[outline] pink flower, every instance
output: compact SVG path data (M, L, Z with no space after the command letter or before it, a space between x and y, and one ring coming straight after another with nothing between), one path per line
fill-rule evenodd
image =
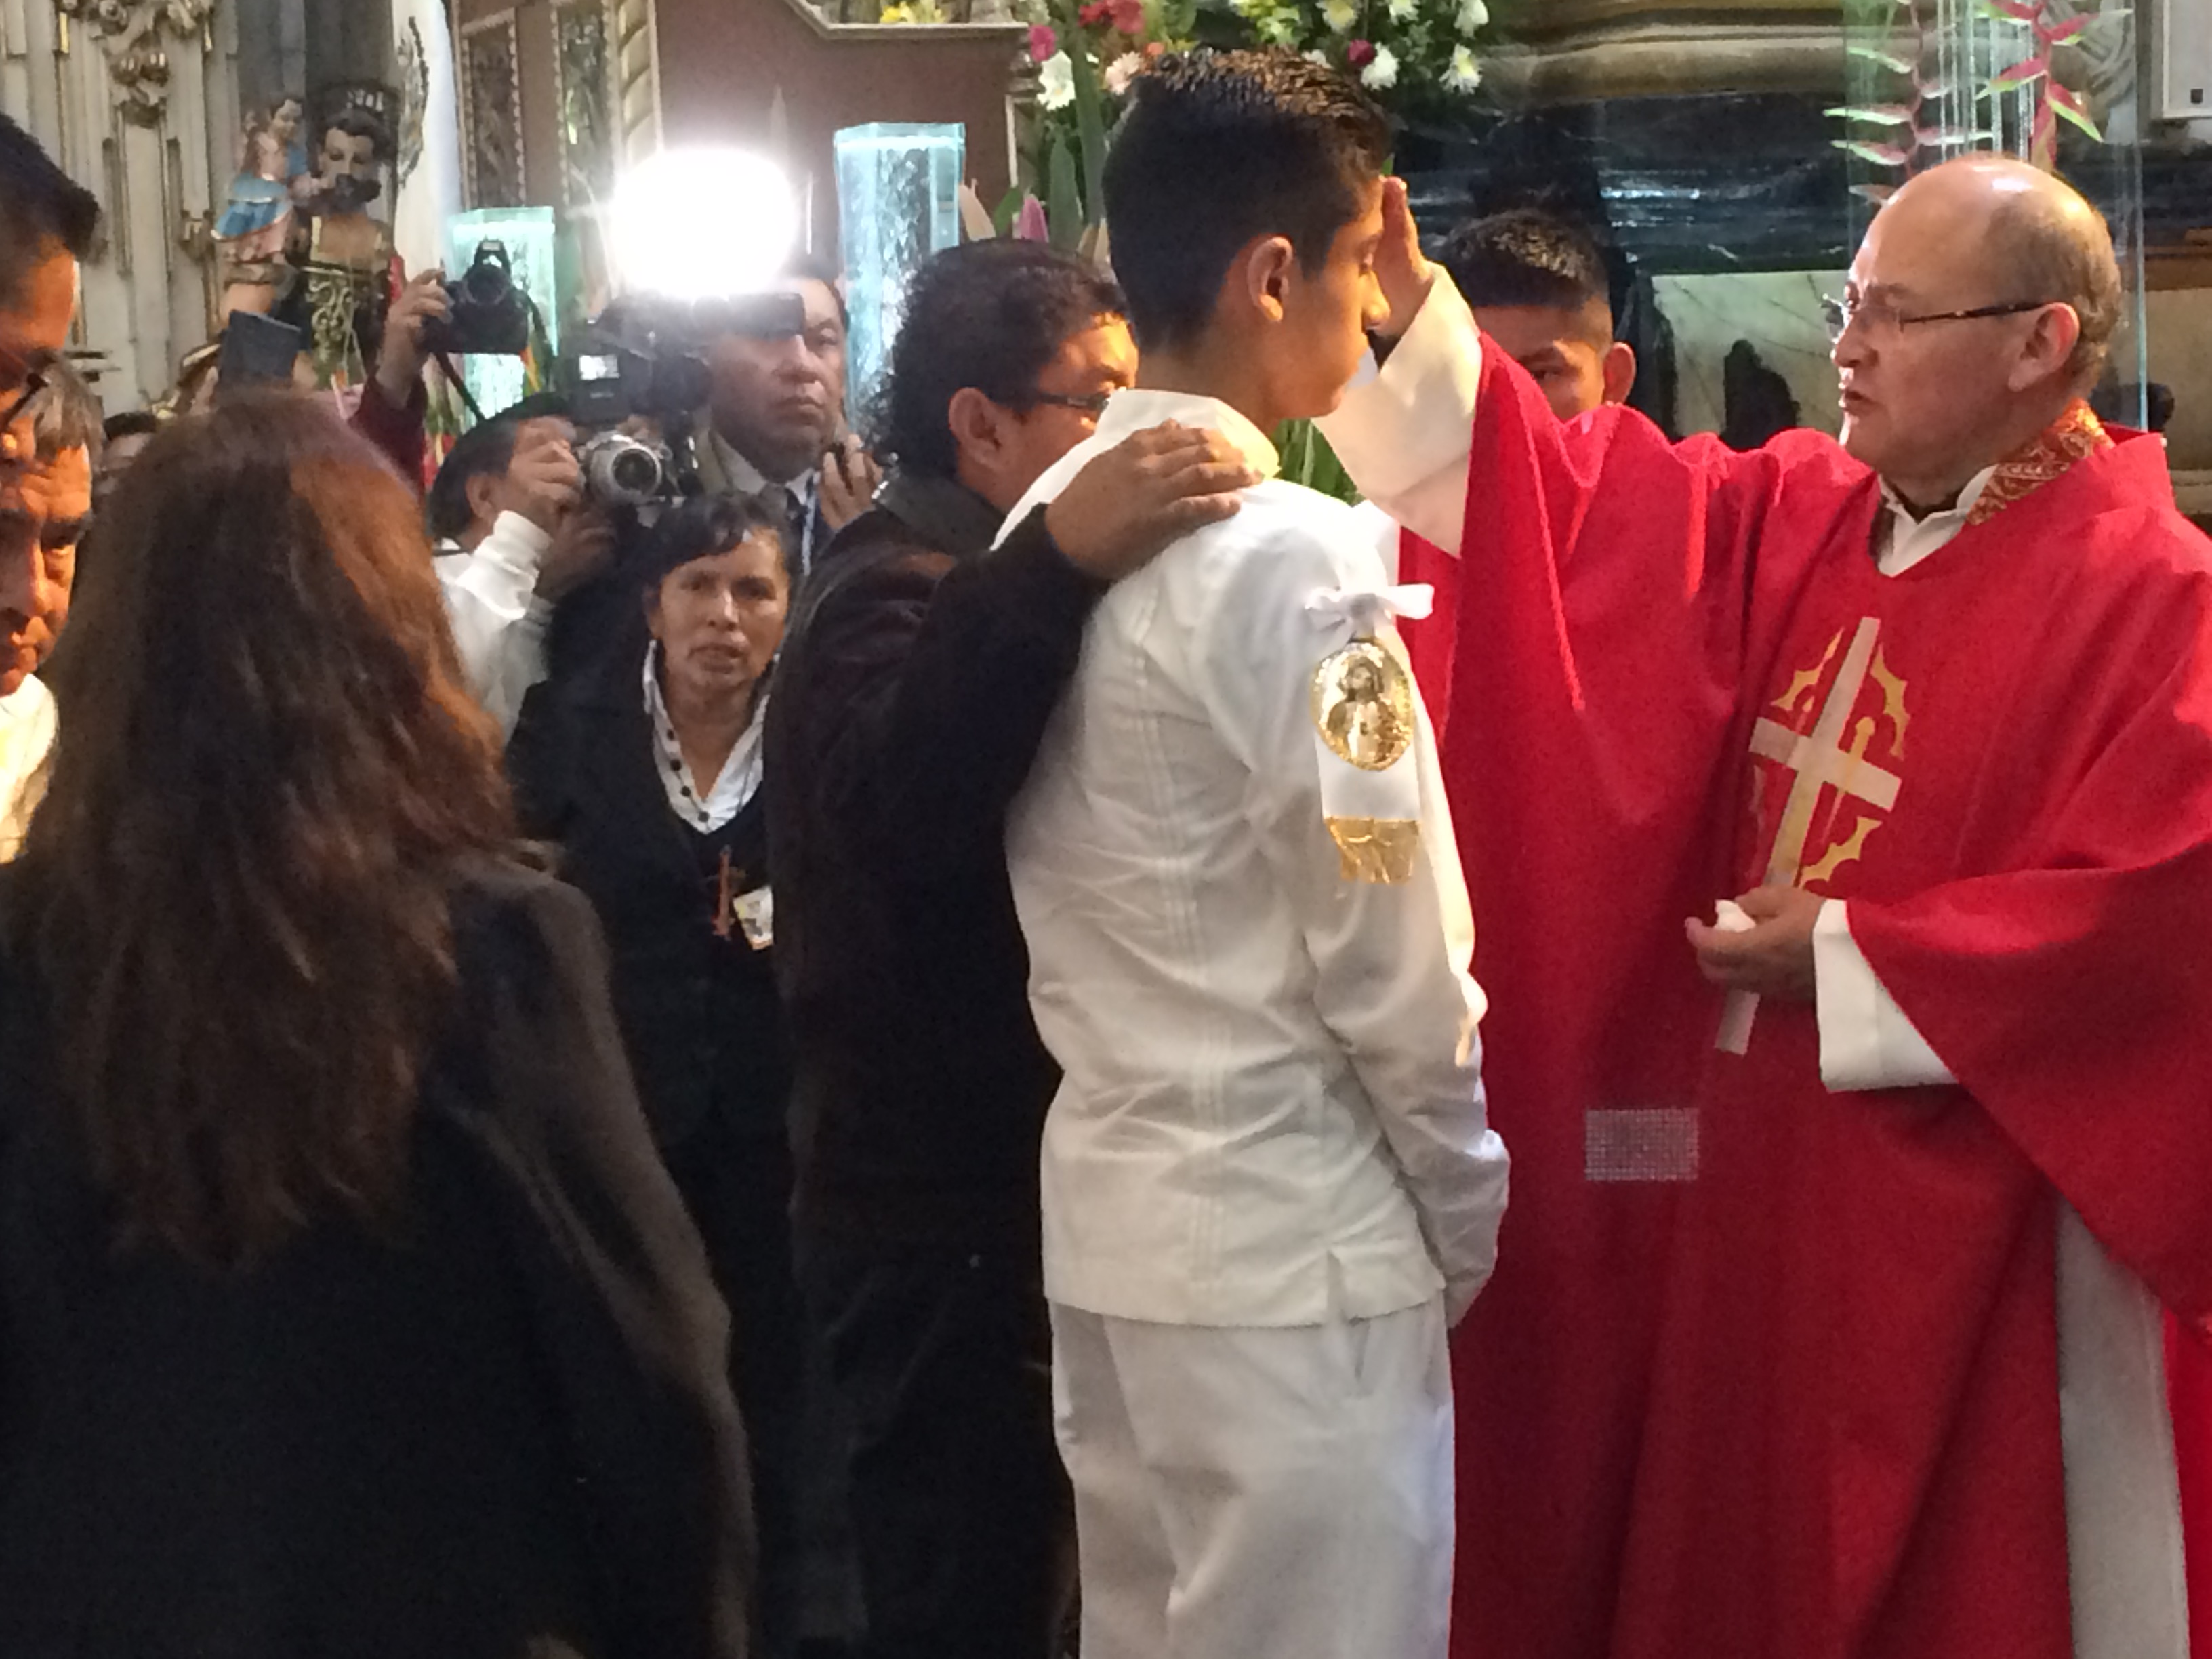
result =
M1121 33L1133 37L1141 35L1145 28L1145 15L1143 0L1109 0L1114 27Z
M1346 52L1346 59L1348 65L1355 69L1366 65L1375 58L1376 48L1372 43L1364 39L1356 39L1348 43Z
M1155 60L1164 55L1165 51L1164 43L1155 40L1146 44L1142 49L1143 55L1147 61Z
M1046 216L1042 204L1034 194L1026 194L1013 225L1013 237L1018 240L1042 242L1048 241L1049 236Z
M1059 47L1054 30L1048 25L1037 24L1029 27L1028 49L1033 62L1042 64L1054 54Z
M1079 8L1077 15L1079 23L1085 27L1092 27L1106 22L1112 14L1112 0L1091 0L1091 3L1085 4Z

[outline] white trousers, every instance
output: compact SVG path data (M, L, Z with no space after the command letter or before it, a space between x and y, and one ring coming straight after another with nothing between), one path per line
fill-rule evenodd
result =
M1445 1659L1449 1626L1454 1527L1452 1403L1442 1304L1437 1301L1394 1315L1316 1327L1231 1329L1131 1322L1053 1306L1056 1431L1074 1491L1081 1582L1083 1659Z

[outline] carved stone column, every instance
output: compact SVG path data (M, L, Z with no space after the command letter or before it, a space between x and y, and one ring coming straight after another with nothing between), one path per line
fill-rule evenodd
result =
M1542 0L1516 13L1507 40L1484 53L1485 78L1508 106L1553 106L1609 98L1709 94L1808 93L1839 96L1845 78L1841 0Z

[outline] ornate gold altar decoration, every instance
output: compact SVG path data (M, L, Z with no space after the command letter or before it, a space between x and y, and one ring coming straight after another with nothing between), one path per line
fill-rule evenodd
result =
M206 27L216 0L54 0L61 19L79 21L102 48L117 107L126 119L147 127L159 124L166 115L170 74L167 41L196 41L204 46Z

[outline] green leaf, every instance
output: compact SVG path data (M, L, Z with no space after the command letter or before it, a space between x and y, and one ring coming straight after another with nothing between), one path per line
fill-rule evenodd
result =
M1915 112L1911 106L1903 105L1887 105L1876 106L1836 106L1823 111L1826 117L1855 123L1895 127L1909 125L1913 120Z
M2048 51L2021 61L1991 76L1986 84L1991 92L2010 90L2028 84L2045 76L2050 69Z
M1018 184L1010 190L993 213L993 222L996 237L1003 240L1010 235L1013 223L1019 212L1022 202L1027 191Z
M1834 147L1879 166L1895 167L1905 166L1910 160L1910 151L1899 146L1846 139L1831 141Z
M1095 223L1103 216L1103 177L1106 143L1098 72L1085 32L1074 22L1074 0L1066 8L1069 26L1064 35L1064 44L1071 60L1078 137L1082 167L1085 223Z
M1046 204L1051 245L1059 251L1073 252L1079 245L1085 222L1078 183L1076 161L1064 138L1054 137L1048 160L1048 191Z
M2048 106L2057 115L2099 142L2102 142L2101 132L2078 94L2055 82L2047 83L2046 96Z
M1911 75L1915 70L1914 64L1891 51L1862 43L1853 43L1846 46L1846 54L1879 64L1901 75Z

